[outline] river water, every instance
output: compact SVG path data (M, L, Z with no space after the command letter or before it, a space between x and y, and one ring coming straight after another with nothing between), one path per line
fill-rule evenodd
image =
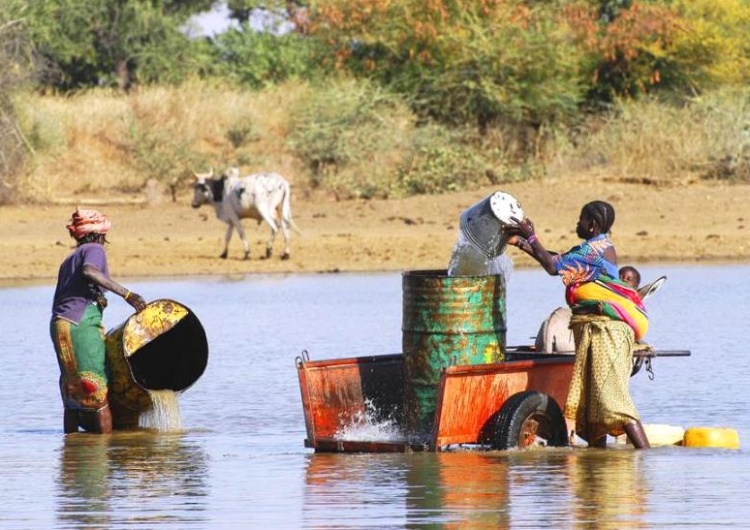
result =
M648 301L651 323L648 341L660 350L690 349L691 357L655 358L653 381L643 370L631 380L632 393L645 424L730 427L740 432L741 450L663 447L641 452L630 449L545 449L529 451L342 455L315 454L304 447L305 429L294 359L305 349L313 360L401 352L401 274L267 275L126 282L148 299L171 298L193 309L206 330L211 352L204 376L179 397L183 431L175 433L133 432L103 436L62 433L62 411L57 386L58 370L47 332L53 285L0 288L3 323L0 346L4 362L0 399L4 411L0 425L0 528L38 528L466 528L748 528L750 513L746 493L750 470L750 418L746 386L750 376L746 347L750 266L640 266L645 282L666 273L667 284ZM542 320L563 301L560 281L536 269L513 272L508 284L508 345L530 344ZM129 306L113 298L104 316L107 330L119 325L129 316Z

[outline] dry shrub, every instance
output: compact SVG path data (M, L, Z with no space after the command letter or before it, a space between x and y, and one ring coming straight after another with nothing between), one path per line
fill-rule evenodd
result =
M187 181L193 171L204 171L212 166L218 171L226 165L238 165L249 171L272 170L291 174L299 167L285 151L284 145L289 106L302 88L296 84L258 93L203 83L189 83L179 88L158 87L144 88L127 95L109 90L92 90L70 97L27 94L19 101L24 129L34 145L37 155L32 166L22 179L21 197L28 201L71 201L80 196L130 195L133 200L153 200L154 186L146 188L146 182L154 178L166 189L170 183ZM237 141L236 131L251 130L245 141Z
M535 134L544 141L528 145L528 159L514 160L519 132L497 128L481 133L420 123L401 101L374 88L343 84L314 86L302 83L291 83L254 92L196 81L178 88L144 88L127 95L106 90L94 90L70 97L26 93L12 101L19 119L19 138L24 138L32 154L14 188L15 195L27 201L125 200L156 203L158 193L187 193L193 171L223 170L226 165L239 165L243 172L277 171L299 187L317 187L344 197L384 197L436 193L549 175L592 172L639 182L675 183L702 178L747 182L750 178L750 90L740 89L706 94L679 106L654 100L621 103L610 114L597 116L573 129L542 129Z
M476 129L451 128L424 120L420 121L399 96L363 80L342 79L311 91L298 101L298 107L293 110L293 130L289 136L289 142L297 156L306 163L311 173L310 185L333 192L339 198L399 197L476 188L494 181L507 180L504 152L477 136Z
M41 97L34 95L28 95L18 102L19 113L23 113L22 122L28 137L33 143L37 154L34 158L34 163L23 179L22 191L25 200L42 202L63 200L73 195L90 193L95 194L108 190L121 188L123 182L135 182L137 176L125 154L120 147L120 134L118 130L127 106L126 100L117 93L109 91L94 91L67 98L56 96Z
M750 170L750 91L743 89L717 91L695 98L683 105L672 105L652 99L636 102L621 103L612 113L594 127L590 124L570 142L559 136L553 162L548 168L550 173L561 173L591 171L617 176L622 179L637 182L668 184L681 183L697 179L718 178L733 181L749 181Z

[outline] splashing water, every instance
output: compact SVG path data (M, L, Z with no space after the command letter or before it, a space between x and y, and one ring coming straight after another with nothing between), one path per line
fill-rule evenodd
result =
M498 191L463 211L459 218L459 229L458 238L453 250L448 269L448 276L475 276L502 275L506 283L512 270L512 262L509 257L503 255L509 239L508 228L518 223L524 216L523 210L516 198L506 192Z
M501 275L507 280L512 272L513 266L511 258L503 253L490 259L465 236L463 230L459 230L458 239L452 251L452 255L448 268L448 276L471 276L494 275Z
M153 404L152 408L141 414L139 421L139 426L144 428L153 429L162 432L177 431L181 430L181 417L178 396L173 390L149 390L150 397Z
M395 418L389 417L382 419L382 415L373 404L371 400L365 400L365 409L354 414L349 423L339 428L334 435L334 439L346 441L389 442L402 442L407 441L407 437Z

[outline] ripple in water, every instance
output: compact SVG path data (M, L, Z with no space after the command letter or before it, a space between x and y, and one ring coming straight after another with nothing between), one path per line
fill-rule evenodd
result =
M150 397L153 404L152 408L141 414L139 421L139 426L144 428L156 430L162 432L178 431L181 430L181 416L179 402L177 394L171 390L149 390Z

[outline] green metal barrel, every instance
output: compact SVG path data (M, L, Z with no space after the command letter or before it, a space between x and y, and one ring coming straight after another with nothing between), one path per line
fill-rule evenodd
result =
M402 342L405 371L405 398L404 407L407 428L414 435L428 435L432 430L441 369L453 365L477 365L503 361L506 342L506 288L504 275L470 276L448 276L446 270L405 271L402 276L403 304Z

